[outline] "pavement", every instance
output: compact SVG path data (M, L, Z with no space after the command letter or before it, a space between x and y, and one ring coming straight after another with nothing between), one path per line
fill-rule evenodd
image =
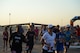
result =
M40 42L37 42L34 46L33 51L32 49L32 53L41 53L42 50L40 49L42 48ZM80 53L80 48L69 48L68 51L68 53ZM3 50L3 46L1 46L3 44L0 44L0 49L0 53L11 53L9 46L6 52L6 50ZM22 53L26 53L25 48L25 44L23 44L23 49ZM1 41L0 40L0 42L1 42Z

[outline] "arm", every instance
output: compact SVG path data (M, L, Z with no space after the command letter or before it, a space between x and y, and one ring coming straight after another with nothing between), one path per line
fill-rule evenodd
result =
M11 35L9 39L9 44L11 42L13 35Z
M12 34L9 39L9 44L11 49L11 44L12 46L11 42L13 38L13 34Z
M26 41L27 44L29 40L29 32L27 32L25 37Z
M25 43L27 43L26 38L27 37L22 34L22 41Z
M41 37L40 43L41 41L42 47L45 43L47 45L43 38Z
M41 36L43 36L42 31L42 29L39 34Z
M41 37L40 41L43 47L44 44L48 45L50 45L45 42L45 41L47 37L46 38L46 34L42 34L44 35Z

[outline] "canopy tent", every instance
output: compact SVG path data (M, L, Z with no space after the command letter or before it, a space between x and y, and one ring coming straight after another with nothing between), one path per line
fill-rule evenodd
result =
M70 20L70 25L73 26L75 21L78 20L80 20L80 16L76 16Z

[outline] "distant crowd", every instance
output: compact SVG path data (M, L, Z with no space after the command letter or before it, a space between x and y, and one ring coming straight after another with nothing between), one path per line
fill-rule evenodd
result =
M74 27L69 25L63 26L61 27L60 25L54 26L51 24L47 25L49 26L43 25L41 25L41 28L36 27L38 26L35 27L35 25L30 25L28 29L27 31L26 29L26 34L24 34L24 30L22 26L21 25L17 25L16 27L16 31L14 33L11 26L9 27L5 27L4 31L3 32L3 36L4 46L3 47L6 51L8 47L8 42L9 44L10 49L11 47L11 53L22 53L22 45L23 41L26 45L25 47L27 47L25 49L26 53L32 53L32 52L35 42L33 42L39 40L42 46L42 53L55 53L56 50L57 52L58 53L67 53L67 51L70 46L71 45L75 45L71 43L73 43L78 42L80 45L80 26L79 25L75 26ZM8 30L9 28L9 32Z

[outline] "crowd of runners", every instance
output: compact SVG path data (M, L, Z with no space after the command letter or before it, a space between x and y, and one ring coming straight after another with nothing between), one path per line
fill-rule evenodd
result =
M9 27L5 27L5 30L3 32L3 38L4 44L3 48L7 50L8 46L8 42L9 44L10 49L11 47L11 53L22 53L22 45L23 41L26 45L25 47L26 53L32 53L33 48L35 43L34 40L36 41L39 40L42 46L42 53L55 53L56 50L57 52L58 53L67 53L67 51L70 45L74 45L72 43L76 42L80 43L80 29L79 25L75 26L74 27L69 25L63 26L58 26L60 25L54 26L51 24L47 25L49 26L43 25L42 24L41 28L36 26L36 27L32 25L29 26L28 30L26 30L26 34L24 36L24 30L22 26L21 25L17 25L16 27L16 31L14 32L12 31L12 27L8 28Z

